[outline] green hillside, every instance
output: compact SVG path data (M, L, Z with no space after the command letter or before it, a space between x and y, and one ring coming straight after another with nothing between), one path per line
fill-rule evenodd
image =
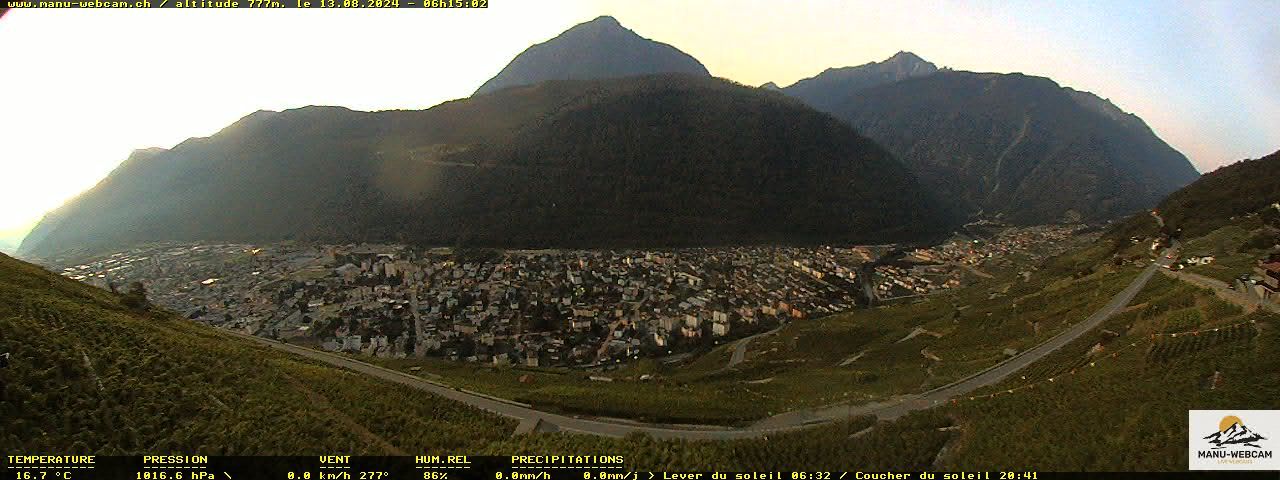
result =
M1280 228L1280 211L1269 207L1280 202L1280 151L1258 159L1244 160L1225 166L1206 174L1202 178L1167 197L1157 207L1171 230L1182 229L1181 235L1186 238L1199 237L1224 226L1239 222L1241 217L1252 214L1259 214L1266 223Z
M470 451L507 438L515 426L515 422L397 385L370 380L359 375L300 360L250 344L164 312L144 313L125 309L116 295L54 276L34 266L0 255L0 352L11 353L10 365L0 371L0 450L28 454L128 454L189 453L239 455L360 453L382 455L433 450Z
M956 448L945 464L957 469L990 469L1022 466L1035 469L1083 471L1152 470L1185 470L1188 409L1273 409L1280 394L1280 332L1280 316L1264 313L1246 313L1205 291L1158 274L1128 309L1078 341L1027 369L1017 378L975 394L981 396L1017 389L990 399L967 400L947 409L962 427ZM1207 427L1190 425L1193 434Z
M1280 245L1280 194L1280 151L1258 159L1240 161L1205 174L1195 182L1169 195L1154 208L1165 222L1162 228L1154 216L1145 212L1134 215L1113 227L1106 236L1119 244L1130 238L1147 238L1174 234L1184 242L1183 256L1215 256L1214 264L1192 267L1192 271L1227 281L1249 272L1257 260Z
M949 436L936 428L950 424L946 418L928 415L845 442L850 434L867 428L873 421L863 418L764 439L723 442L657 441L640 436L617 440L565 434L549 434L511 438L514 422L417 391L301 360L251 344L160 311L140 312L125 308L116 295L58 277L35 266L0 255L0 350L12 353L11 365L0 370L0 450L30 454L108 454L313 455L341 452L369 455L411 455L431 451L484 454L544 453L548 452L624 454L630 466L694 469L801 468L837 458L844 465L923 468ZM894 456L883 453L885 446L894 447Z

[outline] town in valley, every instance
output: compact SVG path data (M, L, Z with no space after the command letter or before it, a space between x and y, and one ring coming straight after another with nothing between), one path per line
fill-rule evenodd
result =
M200 243L151 245L63 267L62 275L107 289L121 289L141 281L152 301L194 320L235 331L338 351L382 357L440 357L458 361L531 366L609 366L640 357L670 357L775 328L785 323L834 314L867 305L908 301L963 285L967 279L989 276L982 269L1031 264L1088 237L1082 224L1002 228L987 239L959 236L929 248L909 248L890 245L797 247L751 246L649 250L562 250L416 249L402 245L304 245L288 242L261 245Z

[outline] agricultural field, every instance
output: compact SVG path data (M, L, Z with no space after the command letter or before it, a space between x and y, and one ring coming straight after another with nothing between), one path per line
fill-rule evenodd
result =
M374 359L376 363L437 381L533 405L537 408L564 413L626 418L652 422L745 425L762 418L798 408L882 400L943 385L990 366L1014 353L1039 343L1092 313L1128 284L1141 269L1136 265L1113 266L1098 258L1107 252L1106 246L1059 257L1041 269L1026 274L1006 274L953 292L904 303L790 323L777 332L753 338L745 349L744 362L728 367L736 343L725 344L682 363L668 365L656 360L644 360L602 372L540 368L486 366L427 359ZM605 376L612 381L591 380Z
M1277 342L1278 315L1258 313L1249 314L1216 298L1211 292L1157 274L1129 308L1089 334L999 385L973 393L974 400L965 399L944 409L961 427L953 448L942 464L951 469L1031 468L1041 470L1101 471L1140 470L1176 471L1186 469L1187 409L1271 409L1280 395L1280 353Z
M475 451L510 435L516 422L411 389L269 351L162 311L126 309L117 295L52 275L34 266L0 255L0 351L11 353L10 365L0 371L0 449L8 452L124 454L187 453L235 455L358 453L374 455L434 450Z
M1274 249L1275 244L1280 243L1280 230L1263 225L1258 219L1254 218L1220 228L1204 236L1184 242L1183 257L1211 255L1215 257L1214 262L1207 265L1195 265L1187 267L1186 271L1203 275L1230 283L1242 275L1251 273L1258 260Z
M636 468L679 469L731 468L736 469L896 469L1093 471L1186 470L1187 409L1274 408L1274 398L1280 398L1280 357L1277 347L1278 315L1246 313L1215 298L1210 292L1157 275L1131 306L1096 330L999 385L980 390L954 404L915 413L888 423L862 418L757 439L721 442L692 442L657 440L644 436L610 439L559 433L522 437L494 446L492 452L585 452L599 454L624 454Z
M641 470L694 471L702 470L741 471L890 470L929 470L945 445L955 437L953 421L941 412L920 412L893 423L878 423L866 417L761 438L725 441L697 441L657 440L647 436L636 435L615 439L561 433L523 436L502 444L493 445L487 454L571 454L624 455L629 469Z

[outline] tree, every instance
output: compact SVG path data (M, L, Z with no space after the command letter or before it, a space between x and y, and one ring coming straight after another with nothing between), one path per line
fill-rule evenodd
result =
M121 300L124 306L133 310L142 311L149 309L150 305L147 296L147 292L142 282L136 281L131 283L127 292L123 295Z

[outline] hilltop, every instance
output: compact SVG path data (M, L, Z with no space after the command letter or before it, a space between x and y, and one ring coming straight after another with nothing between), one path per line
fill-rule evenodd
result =
M1182 230L1182 235L1188 237L1200 236L1231 223L1238 217L1258 213L1268 213L1273 221L1278 214L1266 211L1280 201L1280 151L1261 158L1241 161L1220 168L1205 175L1195 182L1166 197L1157 207L1169 227L1174 230ZM1273 222L1276 226L1280 226L1280 222Z
M479 87L474 95L482 95L513 86L530 85L550 80L571 80L600 79L666 73L681 73L699 76L710 76L706 68L696 59L670 45L644 38L623 26L614 17L603 16L575 26L548 41L531 46L513 59L502 71Z
M945 230L952 220L946 208L888 153L840 122L782 95L710 78L668 75L592 81L555 81L447 103L424 111L359 112L333 106L252 114L208 138L191 139L167 151L137 152L96 186L47 216L22 245L20 255L46 257L73 249L102 251L139 243L172 240L272 241L286 239L340 242L379 241L437 245L526 246L700 245L763 242L873 242L917 239Z
M1120 246L1130 241L1171 236L1182 239L1184 257L1214 257L1208 265L1188 265L1188 272L1207 276L1240 288L1245 286L1235 282L1238 278L1252 274L1258 261L1280 251L1280 185L1274 180L1280 177L1280 151L1258 159L1243 160L1208 173L1195 182L1171 194L1150 212L1136 214L1114 226L1106 235ZM1158 214L1163 221L1162 226L1152 213Z
M834 109L849 97L864 89L897 82L911 78L930 75L939 72L937 66L913 53L903 51L881 62L871 62L860 66L833 68L828 68L816 76L800 80L784 89L785 93L800 99L820 110L829 111Z

